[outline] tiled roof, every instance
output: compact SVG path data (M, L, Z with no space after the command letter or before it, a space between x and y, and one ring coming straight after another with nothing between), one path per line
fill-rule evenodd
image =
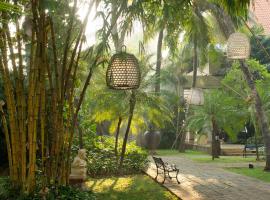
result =
M251 6L251 10L255 19L257 22L258 23L262 25L264 29L266 34L270 34L270 0L254 0L254 4Z

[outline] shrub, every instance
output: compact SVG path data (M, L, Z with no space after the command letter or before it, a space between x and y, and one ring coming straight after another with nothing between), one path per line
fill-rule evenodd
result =
M87 150L88 164L88 171L89 175L94 177L96 176L100 176L113 175L117 174L118 170L117 158L116 158L114 150L115 141L114 137L102 136L104 137L98 136L93 136L89 137L84 137L84 146ZM126 152L123 165L123 173L126 174L139 173L147 166L148 162L147 158L148 156L147 152L143 149L135 144L135 142L129 142L126 148ZM118 154L120 157L121 151L122 141L120 138L118 148Z
M73 187L69 186L60 186L57 188L51 188L46 196L46 200L96 200L96 198L92 192L90 191L83 191L78 188ZM19 190L15 189L11 187L11 184L8 178L1 178L0 176L0 199L3 200L43 200L44 198L40 195L39 190L40 192L40 187L37 187L35 192L33 194L29 195L24 195L20 194Z

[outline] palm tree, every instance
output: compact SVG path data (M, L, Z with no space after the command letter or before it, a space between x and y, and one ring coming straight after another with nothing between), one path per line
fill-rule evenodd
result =
M180 55L177 59L176 57L169 60L169 64L165 66L165 67L161 74L161 81L164 87L161 91L162 96L165 98L171 111L174 115L174 121L173 130L174 128L176 138L173 147L176 143L179 139L179 151L185 151L184 145L185 139L185 131L183 131L183 122L185 119L185 107L184 90L183 86L187 81L185 77L184 78L184 73L190 71L190 65L192 65L192 56L185 43L181 48L180 46L179 54Z
M94 87L88 94L87 98L89 103L85 102L84 108L90 110L89 117L96 122L100 122L106 120L112 121L110 130L116 133L115 148L115 154L118 155L118 138L120 135L120 128L126 126L120 159L118 159L119 169L121 169L124 159L126 145L130 130L131 129L133 133L143 130L147 128L147 121L150 121L158 127L161 127L165 120L170 120L170 115L168 110L163 104L162 99L157 97L152 93L148 92L149 85L151 86L153 78L149 74L150 67L149 66L149 55L141 58L140 64L142 76L141 87L135 91L116 91L107 88L104 77L105 75L105 70L100 69L93 81Z
M255 129L255 136L258 135L261 130L256 117L256 109L252 97L250 89L245 80L245 77L243 73L240 68L239 63L235 63L222 82L226 85L230 87L234 92L227 91L227 94L232 97L237 98L238 95L243 96L238 100L239 104L244 104L241 102L245 102L245 108L247 115L247 121L251 121ZM264 110L269 119L269 91L265 90L265 88L268 88L270 83L270 78L269 74L263 65L259 64L259 62L254 60L249 60L248 63L250 72L252 73L254 78L256 77L255 81L256 87L262 101L263 110Z
M225 130L228 134L235 138L235 133L239 132L245 124L246 120L246 114L245 110L241 110L241 108L238 101L231 97L227 96L223 91L213 90L205 94L205 100L204 105L191 108L192 115L188 119L188 126L191 130L195 131L200 134L200 133L204 133L211 132L212 138L212 143L211 147L212 151L212 159L219 157L220 151L219 138L221 129ZM238 123L234 123L237 119Z
M185 31L185 37L186 43L190 43L193 44L193 77L192 88L196 87L197 70L200 64L204 64L199 62L199 57L203 60L208 60L203 58L208 54L204 53L207 52L207 47L210 42L210 27L206 19L203 15L203 10L201 10L200 5L199 3L195 2L194 3L190 13L189 17L187 18L183 28Z
M176 1L165 1L134 1L134 8L129 11L140 20L143 26L144 32L144 38L146 42L150 39L154 38L158 33L157 50L156 64L155 75L156 80L155 83L155 91L158 95L160 92L160 76L162 61L162 51L164 44L169 47L172 54L176 55L175 53L177 50L177 45L179 42L179 35L182 30L182 23L185 16L188 12L186 11L190 6L190 2L182 0Z
M264 110L263 111L263 106L261 98L255 85L253 77L248 68L249 68L245 61L244 60L240 60L240 67L245 76L248 86L249 87L251 91L252 97L254 101L256 120L261 131L263 136L266 149L266 163L265 170L270 170L270 131L268 123L268 119ZM216 6L216 15L219 23L223 28L223 32L226 38L227 38L231 35L230 34L234 33L236 29L232 19L229 15L225 13L223 9L220 9L220 7ZM231 15L236 18L238 13L239 15L239 11L234 10L235 8L233 5L231 10L232 14L237 14L235 15ZM223 15L224 19L222 20L218 18L222 17ZM226 21L223 20L226 19ZM235 11L237 12L232 12Z

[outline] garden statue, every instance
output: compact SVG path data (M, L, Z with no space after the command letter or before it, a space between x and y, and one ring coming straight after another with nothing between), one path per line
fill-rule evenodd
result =
M76 183L81 183L86 179L87 175L87 169L86 154L86 150L84 149L80 149L78 152L78 154L74 159L73 163L71 165L71 173L69 178L71 182Z

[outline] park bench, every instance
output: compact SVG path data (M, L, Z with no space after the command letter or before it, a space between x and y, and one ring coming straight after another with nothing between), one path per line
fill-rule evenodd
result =
M179 182L178 177L179 170L175 165L171 165L165 162L160 158L158 157L154 157L153 155L153 159L155 163L157 170L156 168L157 172L157 174L155 178L156 180L159 174L164 174L164 179L162 183L164 183L166 178L167 177L171 178L169 179L176 178L178 184L180 184L180 180ZM176 173L176 176L174 177L169 174L173 172L174 173Z
M256 152L256 145L254 144L247 144L244 146L243 153L243 157L246 157L248 153L249 154L255 154ZM263 144L259 144L257 145L258 147L259 154L263 154L263 151L260 151L261 148L262 150L264 146Z

